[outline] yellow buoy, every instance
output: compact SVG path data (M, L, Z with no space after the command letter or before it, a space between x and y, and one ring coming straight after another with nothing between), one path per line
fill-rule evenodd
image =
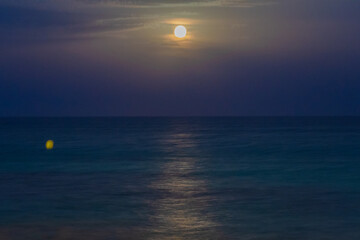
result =
M54 145L54 142L52 140L48 140L46 143L46 149L53 149Z

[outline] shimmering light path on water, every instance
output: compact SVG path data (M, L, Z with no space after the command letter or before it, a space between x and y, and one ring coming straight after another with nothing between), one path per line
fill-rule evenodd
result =
M0 122L0 240L20 239L85 239L89 240L112 239L243 239L271 240L288 239L360 239L360 157L360 118L2 118ZM43 144L49 139L53 139L57 146L49 152Z

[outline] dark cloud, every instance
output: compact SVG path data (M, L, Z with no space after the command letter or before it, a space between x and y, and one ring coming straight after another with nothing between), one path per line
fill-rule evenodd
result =
M75 23L85 22L86 20L84 17L66 12L61 12L53 10L42 10L36 9L17 6L0 6L0 25L4 28L16 27L19 28L29 28L33 27L36 28L40 27L42 28L58 26L69 26Z
M117 31L136 28L143 26L145 21L144 17L126 13L122 13L118 15L95 14L91 12L70 11L50 9L41 9L17 6L0 6L0 32L1 36L0 43L26 43L51 40L62 40L88 38L95 37L96 34L109 31Z
M261 5L271 3L271 0L49 0L45 2L41 1L27 0L0 0L0 4L5 4L25 6L48 7L59 7L78 6L82 4L110 5L120 7L170 7L193 6L215 6L224 7L228 6L235 7L245 7Z
M130 12L127 8L168 7L179 8L187 6L242 6L257 5L261 0L174 0L170 1L166 0L49 0L45 1L31 0L0 0L0 33L2 36L0 42L17 42L22 40L30 42L62 39L74 39L94 37L98 33L110 31L118 31L138 28L144 26L154 15L150 16L136 12ZM114 6L119 7L118 11L113 9ZM158 15L165 15L162 11Z

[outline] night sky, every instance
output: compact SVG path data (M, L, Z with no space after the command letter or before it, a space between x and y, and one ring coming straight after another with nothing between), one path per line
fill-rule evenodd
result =
M0 116L221 116L226 115L241 116L252 115L360 115L360 0L103 0L0 0ZM173 33L177 25L186 26L188 34L184 39L176 38Z

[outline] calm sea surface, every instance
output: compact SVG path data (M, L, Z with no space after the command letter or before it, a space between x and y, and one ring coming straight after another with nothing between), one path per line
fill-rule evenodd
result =
M291 240L360 239L360 118L258 118L0 118L0 240L84 239L89 240L131 239L176 240L230 239L253 240ZM49 139L55 140L54 150L45 150L45 143Z

